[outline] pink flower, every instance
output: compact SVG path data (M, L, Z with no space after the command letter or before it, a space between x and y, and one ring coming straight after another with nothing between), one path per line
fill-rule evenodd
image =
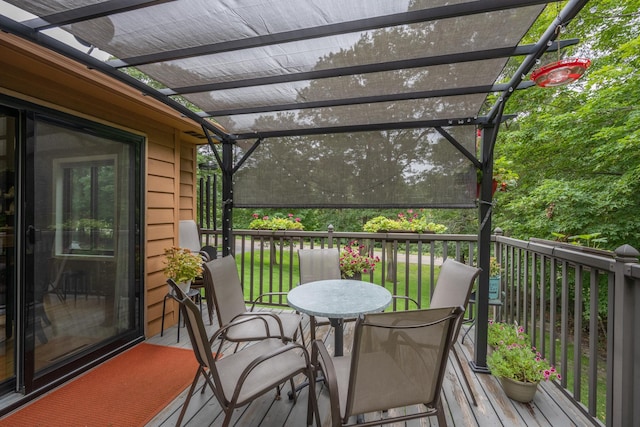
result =
M260 216L256 213L253 213L252 216L252 217L256 219Z
M263 218L263 220L267 220L270 218L267 216L263 216L262 220Z

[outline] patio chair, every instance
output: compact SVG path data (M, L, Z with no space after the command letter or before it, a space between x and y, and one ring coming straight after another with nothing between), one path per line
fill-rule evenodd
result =
M180 427L192 396L196 390L200 377L204 378L201 394L209 387L218 401L224 413L223 427L229 425L235 409L245 405L271 390L276 389L276 400L280 394L280 386L288 381L293 389L295 376L302 374L309 378L314 376L308 353L304 346L296 343L286 342L280 338L266 338L230 355L221 356L220 352L213 353L211 347L214 342L220 341L219 350L224 344L225 338L233 329L255 323L257 328L262 328L265 334L269 334L270 327L263 316L253 316L241 317L219 329L209 339L199 310L192 300L179 289L172 279L167 280L173 289L181 306L196 359L199 365L180 414L176 425ZM312 385L309 394L308 408L313 411L307 418L311 421L314 414L318 414L315 401L315 390ZM283 336L282 323L276 322L280 328L278 335Z
M199 253L202 257L204 262L208 261L216 257L217 253L216 248L207 245L203 246L201 233L198 224L193 220L180 220L179 225L179 246L187 249L194 253ZM208 289L203 277L198 277L192 282L191 287L200 290L204 287L204 297L207 302L207 307L210 324L213 324L213 314L214 306L211 295L212 290Z
M273 337L280 337L280 329L285 334L281 337L287 341L295 341L299 331L304 346L304 339L302 325L302 316L297 313L281 313L277 315L266 312L254 312L255 305L268 296L286 296L285 292L267 293L258 296L252 303L249 310L246 306L236 263L232 255L215 259L204 263L205 281L210 281L216 313L220 326L225 326L243 316L253 317L262 315L269 326L268 333L265 333L264 328L256 322L249 322L224 332L225 339L236 343L261 340L268 336ZM277 327L281 324L281 328Z
M322 280L341 280L340 261L340 256L337 248L322 248L320 249L299 249L298 251L300 278L300 285L315 281ZM330 325L330 319L323 317L310 316L310 333L312 341L316 339L316 328L320 326ZM344 319L347 321L356 319Z
M478 268L461 263L450 258L447 258L442 265L430 303L430 308L436 308L456 306L466 307L469 301L470 296L473 284L481 270ZM477 402L456 349L455 344L463 321L462 316L455 328L452 344L453 353L462 371L464 380L469 391L474 406L477 406Z
M367 314L359 317L356 323L353 349L350 355L331 357L321 340L312 342L312 364L322 371L326 387L329 392L332 426L367 426L394 423L429 416L437 416L439 426L447 426L441 403L441 390L450 348L452 344L456 326L464 311L463 307L444 308ZM360 415L420 404L420 408L401 415L366 421ZM312 419L308 411L308 422ZM357 424L355 418L360 418Z

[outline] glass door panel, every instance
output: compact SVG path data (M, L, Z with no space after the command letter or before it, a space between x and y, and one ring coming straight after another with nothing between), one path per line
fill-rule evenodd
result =
M0 111L0 384L7 384L12 382L16 377L15 351L15 342L16 338L15 327L15 259L14 236L15 198L15 152L16 130L16 117Z
M33 144L26 157L32 159L33 189L27 188L27 199L33 194L33 200L27 203L34 216L27 212L27 272L33 264L32 292L27 288L27 301L33 300L27 312L26 352L32 349L33 375L35 380L140 326L136 319L135 242L135 224L134 220L136 199L134 173L135 151L131 145L110 137L60 125L56 122L35 119Z

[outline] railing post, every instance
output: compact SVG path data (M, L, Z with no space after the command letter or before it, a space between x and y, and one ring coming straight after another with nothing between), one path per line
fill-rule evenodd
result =
M613 308L610 305L608 353L607 400L607 426L616 427L640 425L640 409L638 403L640 396L640 382L638 378L640 374L640 314L636 314L640 306L640 290L637 286L637 279L631 278L628 274L631 263L638 263L639 251L628 245L623 245L616 249L614 289L609 291L614 293L609 302L613 301Z
M332 248L333 246L333 238L334 226L331 224L329 224L328 227L328 248Z

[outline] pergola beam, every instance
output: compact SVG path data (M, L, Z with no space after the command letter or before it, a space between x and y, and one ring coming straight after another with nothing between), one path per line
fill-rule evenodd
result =
M379 63L326 69L272 76L266 76L257 78L243 79L158 90L165 95L175 95L204 92L292 82L345 76L357 74L366 74L449 64L501 58L506 57L528 55L536 51L537 45L522 45L514 48L510 47L471 51L467 51L454 54L438 55L430 57L384 62ZM577 44L580 39L569 39L560 42L560 49ZM555 42L548 46L548 51L554 51L558 50L558 44Z
M491 85L468 87L455 88L427 91L411 92L372 96L326 100L297 103L281 104L222 110L207 111L204 115L210 117L234 115L257 113L264 113L280 111L287 111L301 109L321 108L365 104L422 99L484 93L499 92L505 89L506 85L502 84L500 85ZM517 89L524 89L533 86L534 82L524 82Z

